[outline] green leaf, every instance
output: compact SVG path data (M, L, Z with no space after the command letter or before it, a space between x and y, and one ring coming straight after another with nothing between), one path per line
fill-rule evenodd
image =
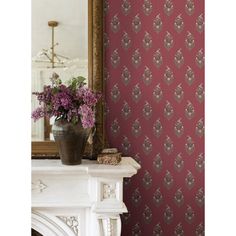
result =
M74 116L72 118L72 122L75 126L78 122L78 117Z
M73 77L69 82L69 86L74 90L75 90L80 87L86 84L84 81L87 79L81 76L77 76L79 77Z
M52 94L54 94L58 93L59 89L60 88L54 87L52 89Z
M86 78L82 76L77 76L79 77L75 78L78 82L79 83L83 83L86 79Z

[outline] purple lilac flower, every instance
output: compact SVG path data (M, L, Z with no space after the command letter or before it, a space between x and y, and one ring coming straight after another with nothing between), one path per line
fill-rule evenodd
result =
M79 88L76 95L78 96L76 97L80 99L82 98L84 103L88 105L89 106L95 106L99 99L100 99L101 95L100 93L95 93L90 89L83 86Z
M74 108L75 109L70 109L67 114L67 121L70 122L76 117L78 116L78 109Z
M65 108L63 109L68 110L72 105L72 101L70 97L67 93L63 92L59 92L57 95L56 93L52 99L53 107L55 110L59 110L61 108Z
M84 103L88 105L89 106L94 106L97 102L97 97L95 93L94 93L89 89L87 89L84 94L83 99Z
M74 86L66 86L60 82L52 84L54 86L45 86L43 92L35 92L32 94L36 95L40 105L42 104L43 106L38 108L32 112L32 117L35 121L43 117L52 117L54 116L58 119L63 119L68 121L66 122L72 122L75 124L81 120L83 128L89 128L94 126L95 122L95 113L94 109L96 104L101 97L101 93L95 92L88 88L84 86L80 86L75 88Z
M46 104L50 103L50 102L52 98L52 90L51 86L44 86L44 91L42 92L34 92L31 94L36 95L40 105L42 104L40 103L44 103Z
M71 91L70 91L68 87L67 87L63 84L59 85L59 88L61 92L66 92L64 93L70 94Z
M95 112L90 108L92 107L90 107L85 104L84 104L80 106L79 111L78 111L81 116L81 120L83 128L90 128L94 126L95 122Z
M83 99L83 97L87 89L86 87L82 86L83 87L79 87L76 93L76 97L79 99Z
M32 112L32 118L34 119L34 123L35 122L39 119L45 116L45 112L43 108L42 107L38 107L37 109Z

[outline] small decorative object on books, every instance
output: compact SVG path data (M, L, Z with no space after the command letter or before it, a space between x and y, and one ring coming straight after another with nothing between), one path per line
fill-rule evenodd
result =
M32 92L36 95L40 105L37 109L32 112L32 117L35 121L41 118L46 117L50 118L55 116L55 122L52 128L52 132L57 146L62 163L68 165L72 165L81 164L81 160L84 152L87 141L92 129L95 125L95 107L102 94L93 91L85 86L84 78L80 76L76 78L72 78L68 83L68 85L64 85L57 74L54 72L51 79L52 85L45 86L43 92Z
M101 153L104 154L114 154L118 153L118 149L116 148L107 148L103 149Z
M106 164L115 165L119 164L119 163L121 160L121 153L118 152L117 148L109 148L107 149L103 149L101 153L101 154L98 155L97 160L99 164Z

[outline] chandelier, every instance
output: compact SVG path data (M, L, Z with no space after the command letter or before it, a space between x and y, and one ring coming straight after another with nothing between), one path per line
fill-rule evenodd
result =
M49 21L48 24L49 28L50 26L52 30L51 45L52 46L48 49L43 49L38 53L36 57L33 61L36 62L45 63L49 63L52 65L48 66L48 68L65 67L64 63L68 60L69 60L69 58L65 56L57 54L55 51L56 46L60 45L58 44L60 43L55 43L54 38L54 28L58 26L58 22L56 21Z

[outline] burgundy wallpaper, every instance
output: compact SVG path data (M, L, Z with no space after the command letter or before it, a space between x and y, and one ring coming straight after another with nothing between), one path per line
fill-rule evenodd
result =
M141 164L142 168L132 179L126 179L124 186L125 198L129 212L122 217L123 228L122 235L127 236L153 235L158 236L204 236L204 0L105 0L105 62L106 92L106 127L110 146L117 147L126 155L132 156Z

